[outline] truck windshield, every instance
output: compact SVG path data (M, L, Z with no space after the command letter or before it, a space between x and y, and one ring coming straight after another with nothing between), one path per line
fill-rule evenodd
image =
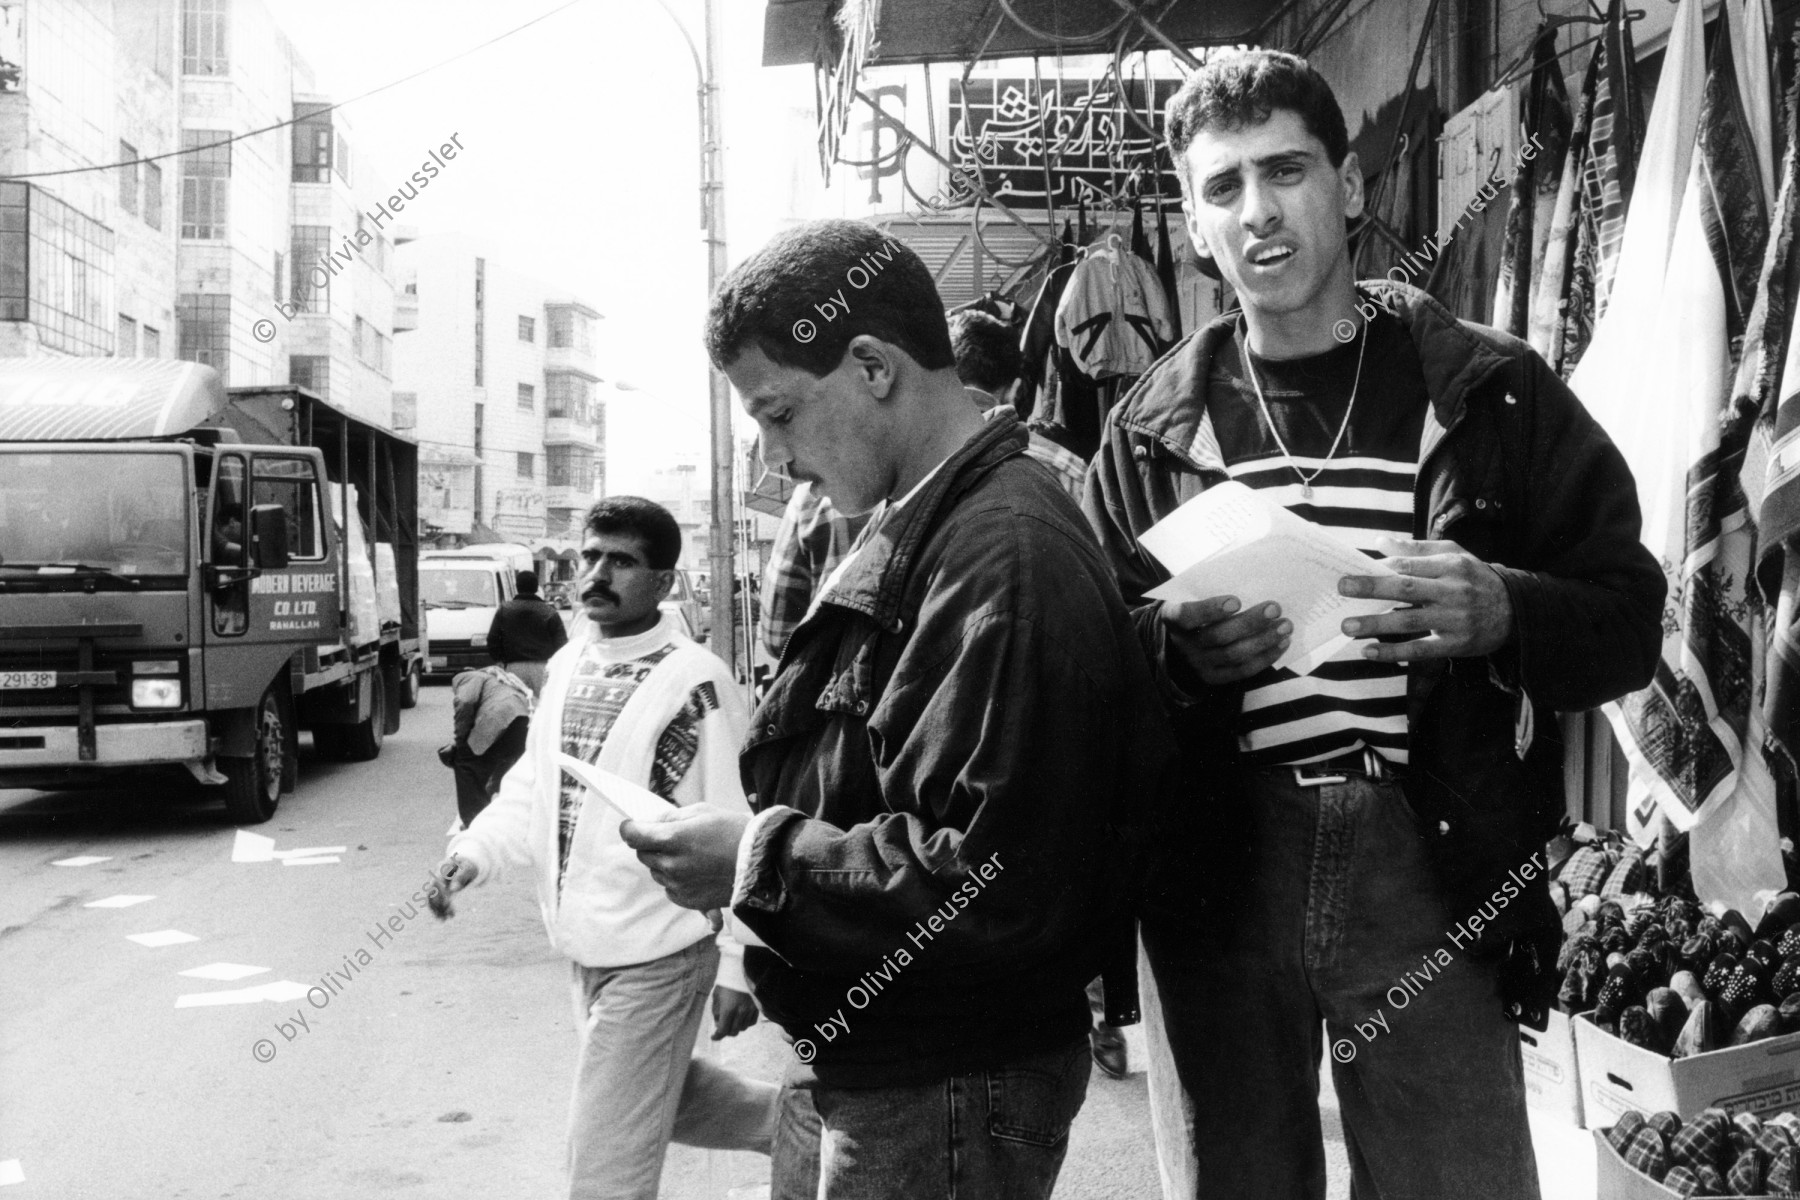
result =
M43 574L182 575L187 571L190 516L181 457L166 453L6 452L0 454L0 579L19 570L40 569Z
M457 609L472 607L493 607L498 605L493 572L474 569L446 569L433 567L419 572L421 597L426 606Z

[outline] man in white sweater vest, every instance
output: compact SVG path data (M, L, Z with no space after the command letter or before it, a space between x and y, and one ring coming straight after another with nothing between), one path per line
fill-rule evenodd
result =
M557 768L557 754L569 754L656 794L674 807L706 803L747 814L736 758L749 721L746 701L723 662L679 632L657 606L669 594L680 549L680 528L666 509L638 497L612 497L596 502L587 513L578 594L592 625L553 656L523 756L507 775L496 798L451 844L439 871L452 893L516 867L535 870L541 910L553 945L570 958L581 1043L572 1105L569 1156L572 1200L654 1200L668 1142L769 1153L779 1090L691 1056L707 994L712 989L715 1038L738 1034L759 1018L742 973L742 949L702 914L673 904L619 836L620 813ZM443 896L441 916L451 915L447 892Z

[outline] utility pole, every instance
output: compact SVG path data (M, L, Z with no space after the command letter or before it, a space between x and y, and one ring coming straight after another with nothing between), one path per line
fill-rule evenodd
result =
M710 591L709 596L710 645L739 678L748 679L748 672L739 668L734 624L734 527L732 407L729 382L717 368L709 368L711 467ZM722 137L717 80L720 34L717 0L703 0L704 56L667 0L657 0L681 33L693 57L698 80L700 163L700 221L707 249L708 297L714 294L727 269L722 159Z
M712 458L712 521L710 543L711 583L709 598L711 646L739 678L749 677L739 667L733 618L735 609L735 525L733 475L735 450L732 429L732 404L729 382L718 368L709 366ZM708 297L715 293L727 270L721 123L717 77L720 42L718 0L703 0L705 57L699 87L701 146L701 203L708 259Z

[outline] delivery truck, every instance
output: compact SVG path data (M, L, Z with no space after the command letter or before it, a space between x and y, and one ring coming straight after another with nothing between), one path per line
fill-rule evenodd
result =
M416 444L291 385L225 388L213 368L195 363L117 358L0 358L0 787L66 788L140 777L216 795L234 823L265 822L296 783L298 734L307 729L320 756L343 760L374 759L417 696L425 652L417 598Z

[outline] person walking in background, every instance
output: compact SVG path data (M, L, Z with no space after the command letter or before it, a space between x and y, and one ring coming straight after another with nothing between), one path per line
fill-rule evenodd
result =
M1017 414L1012 404L1020 384L1022 360L1017 333L992 315L973 309L964 309L948 319L957 373L977 408L990 418L1001 411ZM1051 470L1063 490L1079 504L1087 465L1079 456L1034 430L1029 430L1029 441L1025 453Z
M491 658L524 681L536 695L544 687L547 660L568 641L565 625L555 607L538 596L538 577L533 570L520 570L516 576L517 595L500 606L490 625L487 648Z
M523 753L534 695L529 685L499 664L457 673L452 682L453 725L454 739L447 759L454 772L460 827L465 828L495 795L505 774Z
M587 634L554 654L520 761L505 777L495 800L452 840L439 873L447 889L431 899L434 913L450 916L450 894L523 866L535 872L542 915L553 945L570 959L574 1003L581 1039L571 1113L569 1159L571 1200L655 1200L668 1143L769 1153L775 1126L778 1089L692 1056L709 990L717 1038L738 1034L759 1018L743 978L740 947L704 915L674 905L621 839L619 811L558 769L559 752L581 759L667 800L671 815L700 808L749 817L736 757L747 728L747 702L722 661L686 637L658 606L674 585L682 534L668 510L638 497L608 497L587 512L578 595L591 621Z

